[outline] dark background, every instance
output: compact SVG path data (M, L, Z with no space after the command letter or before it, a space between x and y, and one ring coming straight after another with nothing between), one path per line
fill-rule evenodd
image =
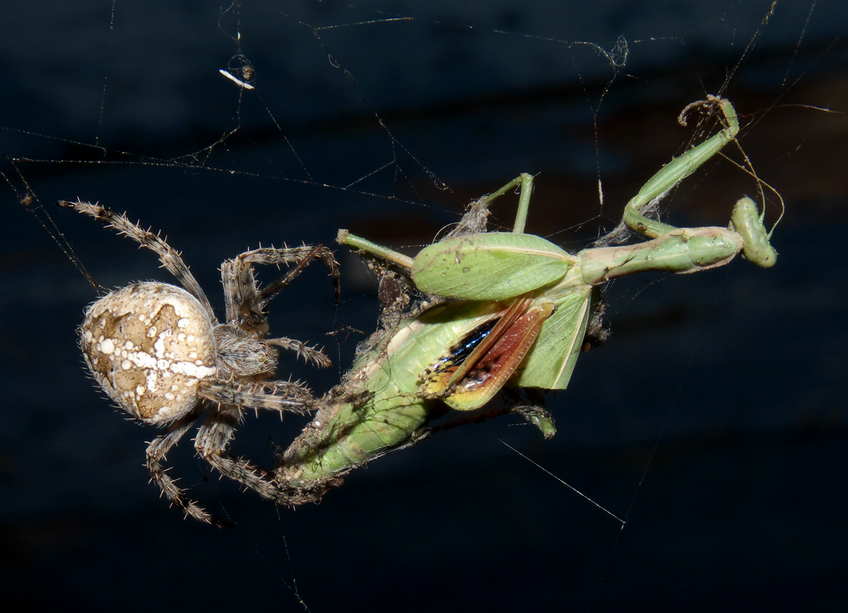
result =
M5 70L0 99L0 149L5 156L0 251L0 553L0 594L17 609L110 610L500 610L844 610L847 539L845 322L846 140L846 8L840 0L780 1L767 19L771 2L551 2L425 3L243 2L239 14L208 3L28 2L0 9L0 57ZM427 244L472 198L495 189L522 171L538 173L528 229L575 250L615 224L624 203L652 173L701 133L674 122L685 104L720 90L735 103L745 126L739 139L759 174L787 200L786 217L773 236L781 258L766 272L743 261L705 274L624 280L607 289L612 339L580 358L570 389L547 397L560 431L551 442L509 417L452 431L359 470L320 504L282 510L218 478L195 457L188 439L168 457L182 483L211 510L238 523L231 531L182 520L147 482L143 448L156 432L125 420L92 388L76 350L75 329L95 292L51 238L66 240L95 280L108 288L139 279L168 279L152 256L94 223L53 207L55 199L95 199L162 231L187 260L216 307L223 307L217 269L222 260L258 244L332 241L339 226L394 246ZM341 328L373 329L377 309L374 286L341 248L344 300L336 307L325 273L314 266L273 304L272 332L325 345L335 362L325 373L284 361L279 372L306 378L318 393L328 390L349 365L359 334L324 335ZM725 224L734 201L757 184L730 163L711 164L668 199L668 219L677 224ZM234 449L267 465L303 424L249 415ZM242 50L257 69L256 91L245 93L217 73L239 49L233 37L240 29ZM628 523L622 525L502 444L506 442ZM630 44L627 65L616 69L587 40L611 51L620 35ZM493 223L509 226L513 203L503 203ZM28 186L36 197L28 212L16 199ZM598 205L598 176L603 180L605 205Z

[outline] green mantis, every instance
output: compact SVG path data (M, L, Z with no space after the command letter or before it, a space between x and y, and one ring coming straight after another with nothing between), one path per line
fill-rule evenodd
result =
M692 106L718 107L723 117L724 129L661 168L626 205L622 224L651 240L631 245L589 248L572 255L544 238L523 233L534 178L524 173L500 189L476 202L453 232L411 258L342 230L337 241L360 251L381 265L397 268L427 297L420 307L373 337L341 384L319 403L320 408L314 419L282 457L276 473L279 485L316 498L348 471L390 451L412 444L431 433L428 424L451 408L460 411L481 411L504 387L564 389L569 382L593 312L593 289L613 278L644 271L695 272L728 264L739 252L756 265L767 268L777 260L757 205L748 196L740 199L732 210L730 227L677 228L648 217L641 211L661 198L735 138L739 128L736 112L728 100L711 97ZM518 211L512 232L486 232L482 222L493 199L520 188ZM549 437L555 431L548 413L538 410L523 413Z

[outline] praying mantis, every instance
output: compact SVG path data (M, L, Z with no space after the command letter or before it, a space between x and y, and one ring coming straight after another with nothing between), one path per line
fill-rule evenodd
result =
M662 167L625 206L622 224L649 240L631 245L588 248L573 255L540 236L524 233L534 178L526 173L474 203L453 232L411 258L341 229L337 241L372 259L378 266L397 269L426 298L370 339L341 383L319 402L315 418L281 457L275 472L278 485L305 499L317 499L347 472L389 452L414 444L436 430L429 424L451 409L470 415L485 409L505 387L563 390L568 384L593 314L593 290L613 278L644 271L691 273L726 265L741 251L745 258L764 269L774 265L777 257L756 202L746 196L738 200L732 211L730 227L677 228L648 217L646 213L671 190L736 138L740 128L736 112L729 100L713 96L685 107L680 120L694 107L718 108L722 117L723 129ZM491 201L518 188L520 193L512 232L485 232L485 219ZM538 408L512 407L549 437L555 432L551 415Z

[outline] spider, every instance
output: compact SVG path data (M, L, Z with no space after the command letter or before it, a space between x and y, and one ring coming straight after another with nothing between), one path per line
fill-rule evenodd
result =
M229 455L226 451L246 408L301 413L311 412L312 393L300 382L272 380L277 366L277 348L292 350L307 361L325 367L331 363L321 351L290 338L264 338L269 328L265 308L272 298L317 257L329 267L338 293L338 266L331 251L323 245L288 248L260 248L246 251L221 265L226 315L226 323L219 323L206 296L179 253L158 236L105 207L77 200L57 203L95 218L157 254L164 268L176 278L182 287L159 282L138 282L108 293L87 307L79 333L80 348L93 378L120 409L139 422L166 428L146 448L146 466L151 477L171 503L183 509L186 515L219 526L227 525L193 502L161 466L168 452L206 411L195 440L196 453L222 474L280 504L289 503L289 498L273 481L273 477L245 459ZM282 264L295 265L275 282L260 290L254 277L253 264Z

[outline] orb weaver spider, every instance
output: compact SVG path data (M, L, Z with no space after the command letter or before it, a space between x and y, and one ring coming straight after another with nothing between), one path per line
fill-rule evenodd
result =
M278 349L290 350L320 367L331 364L322 351L290 338L265 338L268 328L266 308L270 301L313 260L322 260L329 268L338 290L338 266L331 251L323 245L252 249L222 263L221 270L226 312L224 323L218 321L207 297L179 253L158 236L105 207L77 200L57 203L94 218L157 254L164 268L177 279L182 287L159 282L139 282L111 291L87 307L79 333L80 346L89 371L102 390L130 417L143 423L166 428L147 446L146 465L151 478L171 502L196 519L218 525L226 525L191 500L161 466L167 453L205 412L195 440L196 453L222 474L276 502L289 503L285 493L275 486L268 472L239 457L232 457L226 452L246 408L306 414L311 408L312 394L301 382L274 380ZM252 267L260 264L293 266L285 275L260 290Z

